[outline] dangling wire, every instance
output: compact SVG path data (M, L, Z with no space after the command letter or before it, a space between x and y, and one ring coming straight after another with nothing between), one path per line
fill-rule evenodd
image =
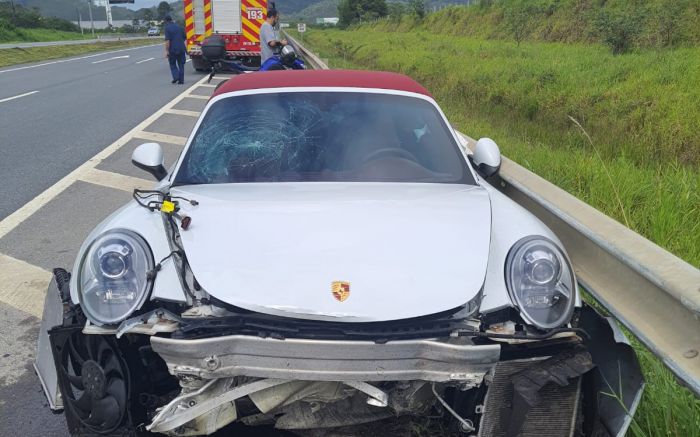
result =
M435 384L434 381L431 385L432 391L436 398L442 405L454 418L460 422L462 429L466 432L471 432L476 430L472 421L468 419L463 418L453 409L449 405L437 392L435 388Z

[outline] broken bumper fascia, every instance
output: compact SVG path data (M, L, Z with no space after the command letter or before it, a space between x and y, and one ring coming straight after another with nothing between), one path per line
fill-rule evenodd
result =
M402 340L379 343L364 341L342 341L264 338L251 336L235 335L200 339L182 340L151 336L152 347L166 362L172 374L187 379L192 376L214 384L219 380L240 375L259 379L239 389L252 392L263 389L257 385L274 386L291 381L341 381L364 392L378 401L382 401L368 382L418 380L455 384L464 388L481 384L483 378L505 355L504 347L496 344L477 345L464 338ZM589 372L583 389L596 398L599 419L611 436L622 436L628 430L641 398L644 382L635 352L614 320L602 316L585 304L580 312L577 326L589 335L584 342L596 368ZM52 409L61 409L61 401L57 383L54 349L58 340L56 327L82 330L82 326L66 319L67 300L61 298L60 288L54 279L50 284L46 299L35 368ZM160 410L160 427L164 430L187 418L167 409ZM207 393L202 393L202 401L208 400L198 412L190 410L189 415L198 416L221 404ZM227 392L220 395L228 398L242 393Z
M484 374L499 360L501 347L497 345L474 345L456 338L446 341L424 339L393 341L382 344L369 341L336 341L301 339L284 339L264 338L240 335L188 340L151 337L152 348L164 359L172 375L189 375L205 379L239 376L293 380L322 381L387 381L420 380L436 382L455 382L471 385L479 384Z

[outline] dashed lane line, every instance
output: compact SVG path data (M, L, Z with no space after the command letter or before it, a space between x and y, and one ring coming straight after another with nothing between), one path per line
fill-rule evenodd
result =
M126 59L130 58L130 55L124 55L122 56L117 56L110 58L93 61L92 64L97 64L114 60L119 59Z
M131 192L136 188L141 189L148 189L152 188L155 182L131 176L129 176L118 173L106 171L95 168L92 168L81 175L80 180L86 182L111 188Z
M56 64L70 62L74 61L87 59L108 54L116 53L150 47L161 44L150 44L147 45L118 50L103 52L91 55L81 57L64 59L39 64L0 70L0 74L34 68Z
M43 306L45 294L52 275L51 273L39 267L0 253L0 272L2 272L2 279L0 282L0 302L7 304L26 313L30 314L38 318L42 317Z
M7 234L76 181L80 179L90 170L94 168L102 161L119 149L138 133L155 121L158 118L168 109L170 109L186 97L189 97L189 93L200 85L206 78L205 76L184 92L172 100L119 139L87 161L10 215L0 221L0 239ZM0 282L2 282L3 275L0 273ZM183 137L175 137L179 140Z
M186 144L187 138L185 137L171 135L152 132L144 131L138 131L133 134L133 137L136 138L157 142L163 142L183 146Z
M135 63L138 64L139 64L147 62L156 59L153 57L145 59L144 59L137 62Z
M164 112L171 114L195 117L199 117L201 113L202 112L196 111L185 110L175 109L169 109Z
M17 99L31 95L38 93L40 91L32 91L26 93L10 97L6 98L0 100L0 103L2 103L13 100Z

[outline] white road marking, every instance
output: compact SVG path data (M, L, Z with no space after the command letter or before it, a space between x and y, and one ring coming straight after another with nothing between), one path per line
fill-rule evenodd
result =
M118 56L110 58L100 60L96 61L93 61L92 64L98 64L100 63L118 59L125 59L130 57L130 55L124 55L122 56Z
M32 95L39 92L40 91L32 91L26 93L11 97L10 97L3 99L0 100L0 103L2 103L20 98L27 96Z
M190 59L188 59L184 62L187 63L188 63L192 60Z
M136 62L136 64L139 64L150 61L156 59L153 57L146 59Z
M205 100L209 100L210 98L210 96L200 95L190 94L185 97L191 98Z
M205 84L201 84L200 87L207 87L214 88L219 85L218 84L214 84L204 83Z
M185 110L173 109L169 109L164 112L171 114L188 116L195 117L199 117L201 113L202 112L196 111Z
M133 137L156 142L161 142L174 144L182 146L186 145L187 138L185 137L164 134L145 131L134 132Z
M66 189L73 183L78 180L89 170L96 167L99 163L118 150L139 132L152 123L164 113L168 109L170 109L183 99L202 82L207 79L205 77L157 111L119 139L74 170L56 183L14 212L0 221L0 239L7 234ZM0 283L3 279L2 270L0 270Z
M96 168L92 168L85 172L80 178L80 180L94 184L104 186L110 188L131 192L136 188L143 189L152 189L155 183L155 181L146 180L141 178L134 177L112 172L101 170Z
M0 302L8 304L15 308L39 318L42 318L42 313L45 294L52 275L51 273L41 268L28 263L0 253L0 270L2 273L2 281L0 281Z
M75 58L63 59L55 61L34 65L27 66L8 69L4 70L0 70L0 74L28 69L57 64L87 59L105 55L115 53L139 49L148 47L152 47L159 44L152 44L148 45L117 50L99 53L91 55Z

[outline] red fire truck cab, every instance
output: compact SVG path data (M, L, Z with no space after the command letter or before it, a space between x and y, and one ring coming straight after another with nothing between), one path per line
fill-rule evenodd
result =
M184 10L188 52L194 67L198 71L208 71L210 66L202 56L201 45L203 40L212 35L217 35L223 38L226 44L227 59L239 60L246 66L255 67L260 65L260 28L263 23L267 13L267 0L184 0Z

